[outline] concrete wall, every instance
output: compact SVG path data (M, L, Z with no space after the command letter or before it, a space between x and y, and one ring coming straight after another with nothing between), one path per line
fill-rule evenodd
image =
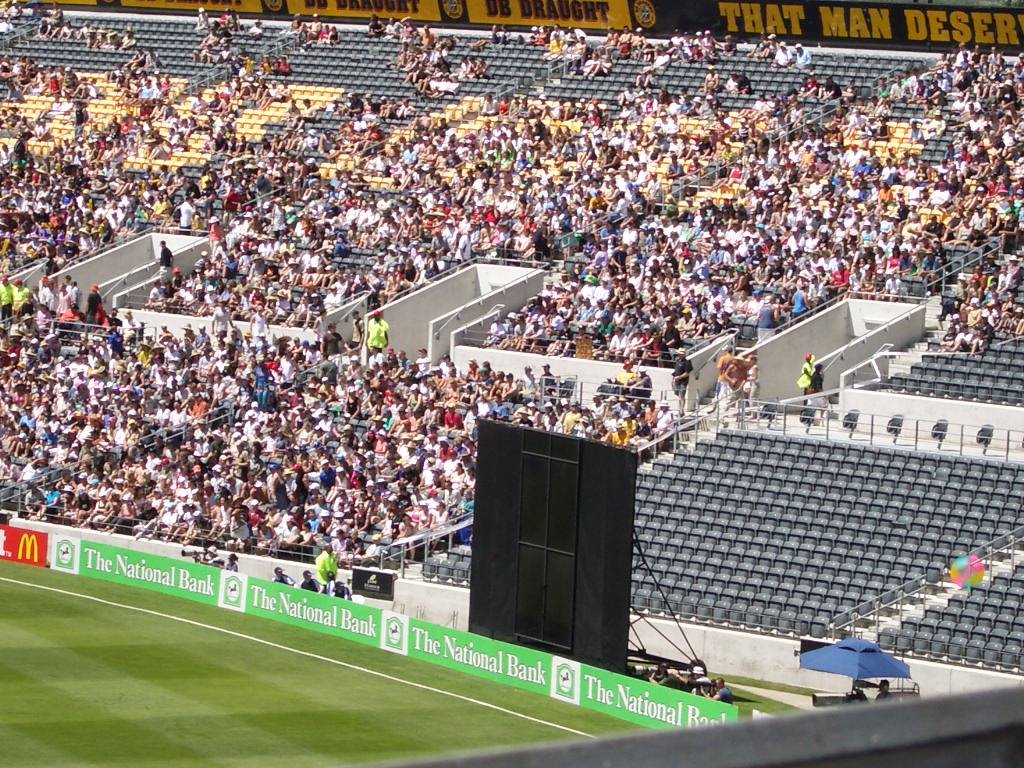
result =
M110 305L114 307L126 306L131 295L135 294L137 298L144 292L147 296L152 284L160 273L159 262L154 259L121 276L100 284L100 291L105 300L110 297ZM175 250L173 244L169 242L174 257L173 266L179 268L186 274L193 269L203 253L209 251L209 242L205 239L188 238L193 241ZM165 236L178 238L182 236ZM157 246L160 240L156 240Z
M429 348L431 332L430 321L455 311L501 286L507 285L533 271L525 268L494 265L473 265L438 281L427 285L402 298L388 304L381 309L390 327L389 336L390 346L407 352L410 356L414 356L419 348Z
M797 653L800 644L798 639L771 636L684 622L679 626L668 620L652 618L634 623L635 637L648 652L676 659L690 652L707 662L712 674L743 676L765 681L802 686L822 691L842 692L849 689L849 681L839 676L799 669ZM367 600L370 604L452 628L468 630L469 589L398 578L394 602ZM919 684L924 697L1024 686L1024 676L993 672L977 668L906 659L911 668L913 680ZM137 541L133 537L72 528L45 523L12 519L11 525L38 531L62 534L173 558L180 558L181 545L148 540ZM239 572L249 576L270 579L277 564L295 579L308 565L243 554L239 556ZM351 573L343 570L343 577L349 581Z
M507 312L519 309L543 290L546 274L542 269L528 271L510 282L506 282L486 292L478 298L454 310L434 318L429 325L427 350L431 359L434 363L451 350L451 334L447 332L450 328L481 318L486 330L493 318L496 311ZM493 283L481 273L481 286L485 288Z
M810 352L826 366L825 389L838 388L841 372L873 356L882 345L889 343L899 350L921 339L924 333L925 307L911 304L849 300L840 303L755 346L759 356L760 397L766 399L797 397L800 393L796 385L806 353ZM838 360L833 366L828 364L834 359Z
M825 389L833 389L839 387L844 372L863 363L873 357L883 347L889 344L892 349L906 349L924 337L927 309L924 304L914 306L855 300L847 303L851 304L850 323L854 340L843 347L822 359L825 369ZM904 306L904 311L890 318L885 317L885 311L879 318L879 309Z
M1009 430L1015 433L1014 450L1018 448L1024 435L1024 408L992 404L901 394L863 389L844 389L840 394L839 406L842 413L855 409L864 414L872 414L882 421L882 431L889 417L899 414L905 417L905 430L909 428L912 420L920 420L924 431L929 432L936 419L943 418L950 422L950 437L953 438L954 425L963 425L970 428L965 430L965 439L973 444L978 427L988 424L997 427L997 437Z
M182 335L186 326L190 326L194 330L201 328L211 329L213 322L210 316L196 316L156 312L145 310L132 309L127 311L131 311L135 319L145 324L146 328L158 330L165 326L173 335L178 336ZM317 334L312 330L293 328L277 325L270 325L269 330L271 339L286 338L296 338L314 341L318 340ZM233 324L243 332L251 330L251 322L237 322Z
M161 240L165 240L173 252L201 242L207 243L206 238L171 234L147 234L70 267L55 274L54 278L62 282L67 275L80 286L83 304L90 285L109 283L139 267L155 261L159 254Z
M327 313L327 323L333 322L336 323L338 332L342 334L346 342L351 340L353 333L353 315L356 311L365 319L368 303L367 295L363 295L331 312Z
M531 366L536 376L541 375L543 364L549 364L554 375L564 377L576 377L578 384L578 390L584 403L589 403L600 385L610 378L614 378L622 369L622 365L618 363L531 354L499 349L459 346L453 349L452 358L458 368L463 369L471 359L481 363L488 360L494 370L513 373L517 377L522 376L525 366ZM652 397L657 400L674 398L671 386L671 369L648 367L654 387Z
M502 308L496 308L486 312L477 319L455 328L449 335L449 349L452 350L456 347L462 345L472 346L471 340L481 338L481 334L486 335L491 323L509 310Z
M418 290L383 307L384 318L389 324L389 343L396 349L405 350L412 358L416 358L416 350L428 346L429 324L432 319L458 308L480 297L482 293L476 268L471 266Z

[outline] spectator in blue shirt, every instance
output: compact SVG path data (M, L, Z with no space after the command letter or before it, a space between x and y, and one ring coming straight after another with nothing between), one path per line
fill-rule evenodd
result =
M732 691L727 687L723 678L716 678L714 681L714 692L712 697L714 700L721 701L728 704L734 704L734 697Z
M321 465L321 469L319 473L319 482L325 493L332 489L336 481L337 476L337 472L328 459L324 459Z

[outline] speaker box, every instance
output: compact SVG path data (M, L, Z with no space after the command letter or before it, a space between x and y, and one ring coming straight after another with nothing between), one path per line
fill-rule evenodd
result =
M621 670L625 664L629 625L636 454L601 443L490 421L479 423L477 479L474 513L470 611L470 631L492 638L542 649L607 669Z

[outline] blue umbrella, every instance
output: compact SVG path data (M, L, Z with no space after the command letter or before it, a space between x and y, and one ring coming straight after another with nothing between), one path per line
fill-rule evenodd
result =
M910 670L907 664L882 651L877 644L856 638L847 638L834 645L800 654L800 668L842 675L857 680L884 678L911 678Z

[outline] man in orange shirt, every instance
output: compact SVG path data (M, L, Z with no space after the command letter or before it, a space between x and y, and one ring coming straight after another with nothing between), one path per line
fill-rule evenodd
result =
M718 375L718 381L715 400L721 400L727 398L732 392L731 380L732 376L732 371L736 359L729 349L725 349L719 358L716 364Z
M196 401L192 407L190 412L193 419L200 419L204 417L209 410L210 406L209 402L202 398L197 398Z

